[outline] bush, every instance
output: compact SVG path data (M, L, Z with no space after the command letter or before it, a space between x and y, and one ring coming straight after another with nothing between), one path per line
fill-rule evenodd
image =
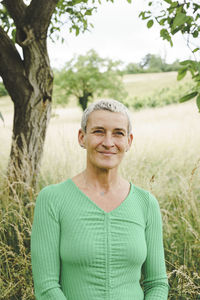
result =
M154 92L153 94L149 96L138 97L129 98L128 103L129 103L129 107L133 107L136 110L149 107L160 107L171 104L176 103L178 103L180 98L190 89L191 89L191 84L192 83L188 82L173 88L166 87Z

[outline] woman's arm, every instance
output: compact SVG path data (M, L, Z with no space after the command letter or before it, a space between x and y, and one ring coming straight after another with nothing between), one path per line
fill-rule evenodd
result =
M168 292L169 288L165 264L163 244L162 227L162 222L160 210L158 202L153 195L149 194L149 202L148 215L145 233L147 246L147 257L145 262L143 266L144 275L144 279L143 283L144 287L145 300L166 300L168 297Z
M59 243L60 237L60 227L58 218L58 214L55 209L55 203L53 193L50 186L43 189L39 194L37 198L34 212L34 216L32 228L31 239L31 253L32 271L33 275L35 296L37 300L65 300L67 299L63 293L59 284L60 268Z

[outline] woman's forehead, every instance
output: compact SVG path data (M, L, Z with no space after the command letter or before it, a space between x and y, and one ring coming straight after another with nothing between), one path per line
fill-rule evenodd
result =
M97 111L93 111L89 116L87 124L87 127L91 128L94 127L105 127L124 128L126 131L128 127L128 120L127 116L123 113L119 112L111 112L107 110L95 110Z

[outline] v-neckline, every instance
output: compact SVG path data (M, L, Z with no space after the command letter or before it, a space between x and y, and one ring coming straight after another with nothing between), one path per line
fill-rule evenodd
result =
M128 199L132 193L133 187L133 185L130 181L129 183L130 185L129 192L123 201L116 207L110 211L108 211L108 212L103 209L98 205L89 197L79 188L71 178L69 178L68 181L70 181L78 192L82 194L86 199L88 199L91 204L92 204L103 213L106 215L113 213L124 205L124 203L128 201Z

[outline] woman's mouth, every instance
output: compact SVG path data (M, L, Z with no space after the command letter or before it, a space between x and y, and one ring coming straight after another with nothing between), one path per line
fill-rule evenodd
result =
M107 156L111 156L117 154L113 152L97 151L99 152L99 153L104 155Z

